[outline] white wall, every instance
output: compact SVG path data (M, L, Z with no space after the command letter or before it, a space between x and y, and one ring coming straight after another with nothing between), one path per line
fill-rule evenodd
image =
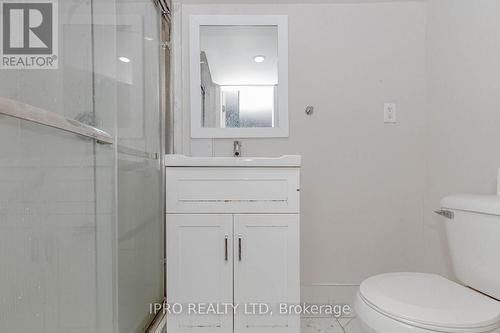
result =
M290 22L290 137L286 139L243 139L243 150L246 155L263 156L298 153L304 156L302 216L302 294L305 301L348 301L361 279L380 272L400 270L435 272L453 278L443 220L432 211L439 207L442 196L454 193L493 194L496 189L496 171L500 166L500 110L500 2L496 0L375 1L361 1L354 4L341 3L301 5L206 6L185 4L182 8L182 35L177 44L188 38L186 18L191 14L212 13L288 14ZM183 45L176 69L176 151L196 155L231 155L232 140L190 140L189 135L189 95L182 92L189 90L187 55L190 49ZM392 126L382 124L382 105L384 101L397 101L399 124ZM303 110L310 103L317 108L312 118L305 116ZM321 324L306 321L306 327L322 332ZM346 332L357 331L347 326Z
M425 49L427 8L425 2L408 2L296 5L183 5L181 18L182 38L176 41L177 62L175 87L176 133L176 151L194 155L232 155L232 140L190 140L189 135L189 117L188 18L190 14L289 14L289 69L290 137L286 139L243 139L243 153L248 156L269 156L285 154L303 154L301 251L302 282L305 286L324 283L328 284L359 283L366 277L380 272L423 269L423 201L425 178L425 158L426 54ZM397 125L383 125L383 103L387 101L397 101L399 121ZM307 117L303 111L308 104L315 105L314 116Z
M449 258L443 223L440 218L431 213L432 209L438 207L441 196L453 193L467 193L490 194L496 193L496 171L500 166L500 8L500 2L496 0L429 0L428 45L428 83L429 99L428 146L429 150L428 167L426 218L425 228L426 250L425 260L427 269L451 276Z

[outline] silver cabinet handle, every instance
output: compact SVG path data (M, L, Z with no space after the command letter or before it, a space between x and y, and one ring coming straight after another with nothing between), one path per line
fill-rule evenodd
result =
M228 235L225 235L225 261L228 261Z
M242 259L242 238L240 235L238 238L238 256L240 262Z

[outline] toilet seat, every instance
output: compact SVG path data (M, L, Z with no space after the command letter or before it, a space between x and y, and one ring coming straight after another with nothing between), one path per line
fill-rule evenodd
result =
M361 284L356 306L362 321L364 314L369 320L371 325L377 325L377 322L384 322L384 329L375 330L375 332L388 332L387 325L402 325L409 330L397 329L393 332L430 332L465 333L498 332L500 320L500 303L483 295L437 275L417 273L391 273L372 277L366 280Z

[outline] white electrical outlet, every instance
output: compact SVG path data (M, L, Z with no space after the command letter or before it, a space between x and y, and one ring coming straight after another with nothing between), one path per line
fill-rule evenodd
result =
M384 123L389 124L393 124L397 123L397 110L396 103L384 103Z

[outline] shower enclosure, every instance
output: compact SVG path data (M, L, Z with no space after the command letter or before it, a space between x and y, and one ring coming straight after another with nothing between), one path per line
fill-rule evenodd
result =
M156 0L58 0L58 23L59 65L57 69L0 69L0 332L27 333L94 333L124 333L145 332L155 316L150 313L150 304L164 300L164 255L163 160L166 144L164 128L168 111L168 61L169 11L167 2Z

